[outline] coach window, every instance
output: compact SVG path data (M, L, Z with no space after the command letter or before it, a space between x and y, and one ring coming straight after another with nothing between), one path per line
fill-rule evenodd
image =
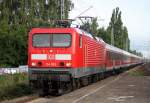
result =
M79 42L79 47L82 48L82 35L80 33Z

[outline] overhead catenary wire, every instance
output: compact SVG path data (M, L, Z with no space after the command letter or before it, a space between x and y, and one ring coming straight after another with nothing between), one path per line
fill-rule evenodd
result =
M78 15L79 16L77 16L73 19L76 19L83 14L92 8L94 7L92 6L89 7Z

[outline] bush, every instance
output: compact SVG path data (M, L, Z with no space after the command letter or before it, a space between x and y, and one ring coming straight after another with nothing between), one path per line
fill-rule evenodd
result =
M12 99L13 98L22 96L33 93L32 90L32 89L33 88L29 87L28 82L28 75L26 74L16 74L12 75L4 75L0 76L0 101L8 99Z

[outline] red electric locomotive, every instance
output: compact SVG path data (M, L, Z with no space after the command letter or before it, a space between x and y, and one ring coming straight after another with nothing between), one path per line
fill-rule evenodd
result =
M46 93L48 92L62 94L65 90L70 88L73 89L78 88L82 85L83 86L87 85L92 82L94 82L101 78L105 72L109 71L113 71L115 67L115 69L119 69L122 67L140 63L140 58L136 56L134 56L129 53L119 49L111 46L107 44L101 39L97 37L94 37L90 34L80 29L76 28L34 28L30 31L29 36L28 61L29 72L29 76L30 84L33 85L40 86L43 88L43 92ZM135 58L139 60L135 61L134 60Z

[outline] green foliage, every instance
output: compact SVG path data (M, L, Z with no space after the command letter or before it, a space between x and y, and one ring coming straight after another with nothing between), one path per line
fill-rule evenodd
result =
M11 99L17 97L23 96L24 95L31 94L32 92L32 88L29 87L28 82L28 75L26 74L16 74L12 75L1 75L0 78L0 101L7 99Z
M135 51L137 50L132 50L128 51L138 56L143 57L143 54L140 52Z
M60 0L48 0L47 4L46 1L47 0L3 0L0 4L0 49L0 67L15 67L19 65L26 65L27 63L27 50L28 44L27 46L28 38L28 32L29 32L31 28L36 27L46 26L47 27L52 27L56 25L52 22L51 21L55 20L60 19ZM68 18L68 13L72 6L71 0L65 0L65 17L63 18Z
M80 29L82 29L90 33L91 33L91 26L90 22L88 22L84 23L84 24L80 26Z
M113 32L114 38L114 42L115 40L114 45L115 46L117 47L128 51L129 49L129 44L128 31L126 27L122 25L124 24L123 23L121 17L121 12L118 7L115 9L114 8L112 15L111 20L108 27L108 31L110 35L111 38L112 32ZM113 31L112 30L113 28Z
M123 26L123 23L121 17L121 12L118 7L115 9L114 8L112 15L111 20L107 29L107 31L109 35L110 38L111 36L112 31L112 27L114 30L113 35L114 33L114 42L115 40L114 45L115 46L119 48L123 49L130 52L134 54L142 57L142 53L138 52L135 50L131 51L133 50L130 50L130 41L128 35L128 31L126 26Z
M111 42L110 37L110 36L108 32L107 33L107 29L106 31L104 27L100 28L99 28L97 33L98 35L97 36L102 38L105 42L110 44L110 40Z
M129 75L134 76L140 77L141 76L146 76L146 75L148 72L142 68L137 68L139 69L134 69L128 72Z
M91 23L91 32L96 36L98 32L97 30L98 28L97 18L94 18Z
M127 27L123 25L122 19L121 16L121 12L118 7L117 8L113 10L112 16L108 27L107 28L106 30L104 27L99 27L98 29L98 25L97 18L94 18L90 23L89 21L84 23L85 24L81 25L81 29L83 29L91 33L95 36L101 37L106 43L111 44L111 39L112 31L114 35L114 46L118 47L119 48L123 49L139 56L142 56L142 54L136 51L131 51L130 48L130 40L129 40ZM113 31L111 30L113 29Z
M88 21L84 23L84 24L80 26L80 28L94 35L95 37L97 35L98 31L97 32L98 27L97 18L93 18L90 23L89 21Z

